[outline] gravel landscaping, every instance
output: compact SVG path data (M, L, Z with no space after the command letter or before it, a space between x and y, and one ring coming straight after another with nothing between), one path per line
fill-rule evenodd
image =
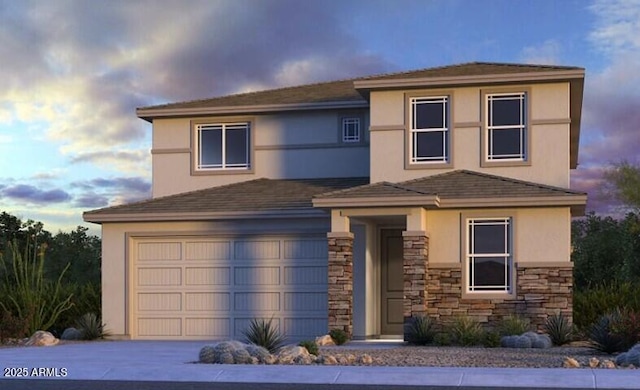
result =
M410 346L403 346L382 348L368 347L361 348L348 346L334 347L320 347L320 356L332 355L336 357L349 355L360 356L364 354L370 355L374 361L372 365L387 366L413 366L450 367L541 368L561 368L566 358L571 357L577 360L582 367L589 367L589 359L596 357L599 361L610 360L615 360L615 356L597 353L586 347L556 347L545 349L524 349L469 347L440 347L430 346L426 347Z

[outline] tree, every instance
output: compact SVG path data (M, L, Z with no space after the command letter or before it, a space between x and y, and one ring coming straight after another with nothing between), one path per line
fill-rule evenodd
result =
M75 230L69 233L63 232L59 232L52 238L47 251L48 262L47 271L47 275L51 277L58 275L67 264L71 264L67 272L66 279L71 282L81 284L90 283L100 284L101 266L101 239L87 234L88 228L79 226Z
M611 166L604 172L605 185L604 192L620 201L625 205L640 212L640 166L633 165L627 161L622 161Z

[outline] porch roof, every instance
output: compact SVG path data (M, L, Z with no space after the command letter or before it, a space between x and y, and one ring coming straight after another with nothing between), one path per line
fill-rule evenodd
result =
M586 193L574 191L569 189L465 170L459 170L397 183L382 182L329 192L314 196L313 203L315 207L336 208L345 207L406 206L420 206L428 208L508 207L529 206L571 206L574 214L584 213L586 202Z

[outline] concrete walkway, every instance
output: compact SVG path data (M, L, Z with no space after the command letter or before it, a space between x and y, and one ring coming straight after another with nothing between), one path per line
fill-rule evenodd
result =
M13 380L18 374L25 378L52 379L187 382L255 383L337 384L427 386L458 388L478 387L493 388L633 389L640 389L640 370L570 369L515 369L408 367L292 366L190 364L197 360L199 351L206 341L106 341L100 342L69 344L49 347L0 348L0 389L4 380Z

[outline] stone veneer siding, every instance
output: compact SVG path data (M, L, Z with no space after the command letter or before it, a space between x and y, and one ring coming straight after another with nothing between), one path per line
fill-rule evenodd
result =
M336 329L342 329L350 336L352 335L353 325L353 235L349 233L340 234L336 233L329 233L328 238L328 324L329 330Z
M414 235L410 232L403 232L403 263L404 285L403 315L404 317L404 338L407 339L407 328L413 316L427 315L427 283L428 261L428 238L423 235Z
M547 317L559 312L572 321L572 299L573 271L571 266L563 267L554 266L550 267L522 267L518 266L516 274L516 299L466 299L462 297L462 273L460 267L450 268L430 268L428 275L428 315L436 319L441 323L451 322L456 316L467 315L488 326L496 326L504 316L512 314L519 315L530 319L532 325L539 330L543 329Z

